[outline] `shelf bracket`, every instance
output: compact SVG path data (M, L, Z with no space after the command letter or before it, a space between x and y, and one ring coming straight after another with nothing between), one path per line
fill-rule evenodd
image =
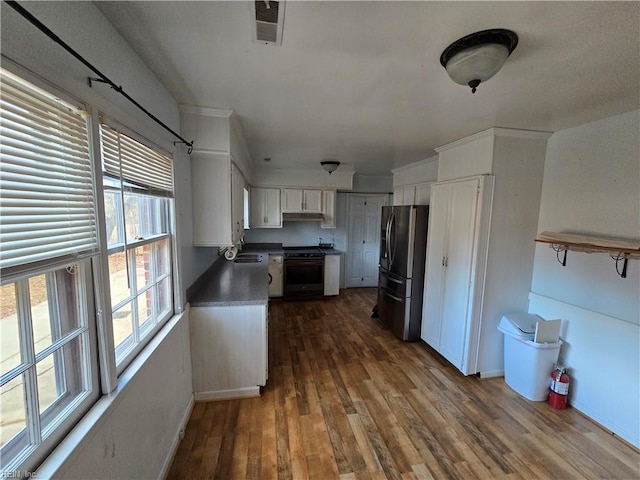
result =
M550 246L556 253L556 257L559 263L564 267L566 266L567 255L567 251L568 251L567 247L562 245L556 244L550 244ZM560 253L563 252L563 255L561 260L560 258Z
M629 255L621 252L615 255L611 254L610 256L615 262L616 271L621 278L627 278L627 270ZM619 267L620 261L624 262L623 263L621 271Z

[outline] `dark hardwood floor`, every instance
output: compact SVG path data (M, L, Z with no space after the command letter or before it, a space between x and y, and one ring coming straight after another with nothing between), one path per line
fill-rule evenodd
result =
M640 479L640 453L571 408L556 411L543 402L529 402L511 390L501 378L482 379L463 376L423 342L402 343L369 317L376 300L376 289L344 289L338 298L320 301L270 303L269 380L261 398L196 403L169 474L169 479L202 478L235 479L279 478L284 479L475 479L507 478L512 479Z

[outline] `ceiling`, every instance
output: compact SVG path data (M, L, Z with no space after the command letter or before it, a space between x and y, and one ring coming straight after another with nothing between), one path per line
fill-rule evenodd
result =
M501 2L287 1L286 5L282 46L253 43L251 2L187 1L96 2L97 6L169 90L179 104L233 109L240 119L253 163L265 166L315 168L323 158L339 159L344 168L364 174L388 174L391 169L435 155L434 148L494 126L552 132L640 108L640 2ZM453 41L468 34L490 28L508 28L519 34L519 44L501 71L472 94L469 88L452 83L439 62L440 53Z

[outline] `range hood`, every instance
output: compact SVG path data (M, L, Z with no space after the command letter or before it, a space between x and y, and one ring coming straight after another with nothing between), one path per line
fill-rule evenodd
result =
M283 213L282 218L283 222L286 221L295 221L320 222L324 221L324 215L321 213L310 213L300 212L298 213Z

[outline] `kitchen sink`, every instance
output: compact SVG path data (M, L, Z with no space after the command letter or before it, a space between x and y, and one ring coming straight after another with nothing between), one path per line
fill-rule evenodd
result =
M239 254L235 260L233 261L236 263L258 263L262 262L262 255L258 254Z

